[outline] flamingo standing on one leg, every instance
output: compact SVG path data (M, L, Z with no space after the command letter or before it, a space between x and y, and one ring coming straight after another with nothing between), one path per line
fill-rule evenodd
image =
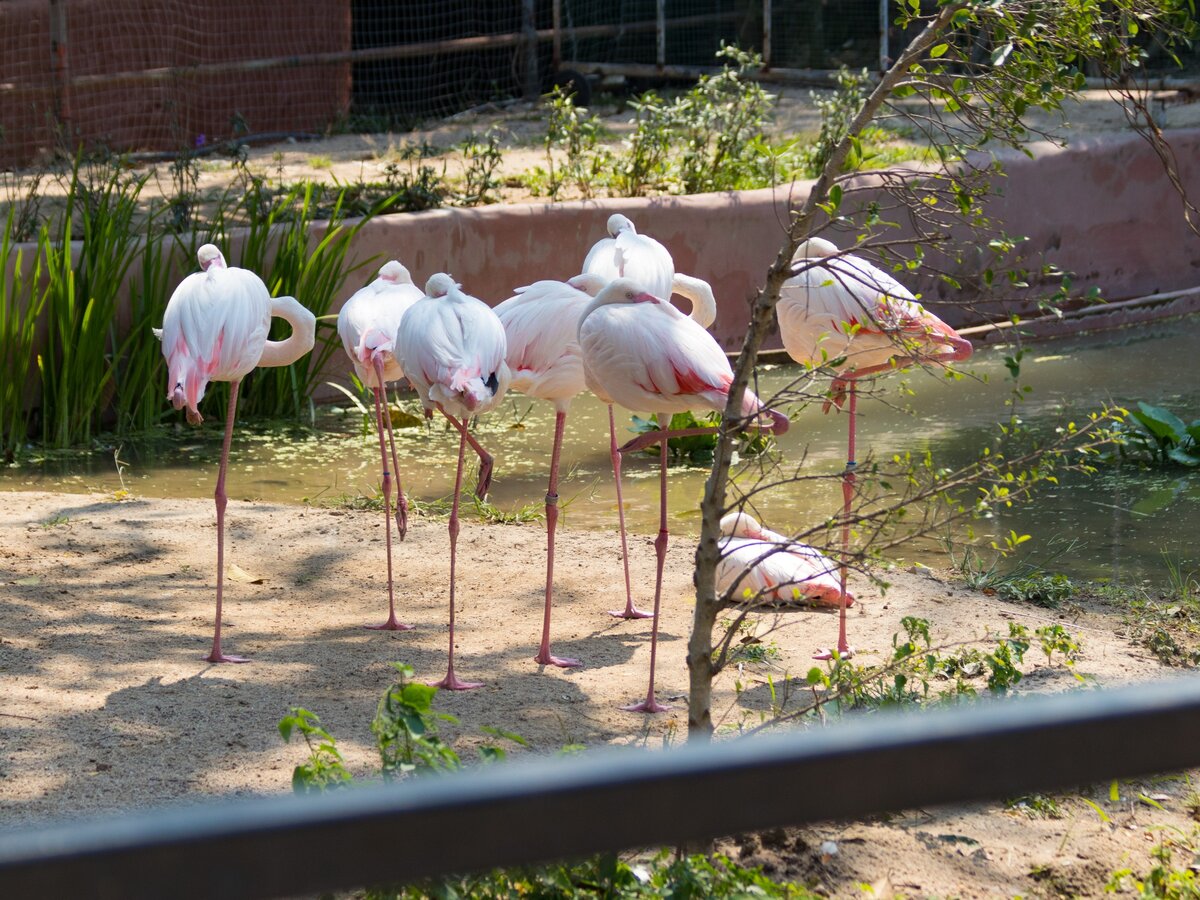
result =
M511 388L528 396L553 403L556 411L555 431L548 488L545 501L547 529L547 563L544 613L540 648L534 659L538 664L570 667L581 664L578 659L554 656L550 651L550 624L552 604L555 538L558 515L558 469L566 418L571 401L586 388L580 347L577 334L579 317L605 281L597 276L579 275L567 282L547 280L516 289L516 294L494 308L505 329L507 345L506 361L512 374ZM627 576L627 613L644 616L629 601Z
M404 373L395 355L395 344L400 322L406 310L425 295L415 285L407 268L394 259L381 267L378 278L348 299L339 312L337 322L338 334L361 382L374 392L376 423L383 468L382 487L385 504L385 539L387 559L387 588L390 614L384 624L365 627L380 630L410 630L413 626L399 622L395 615L394 602L391 525L391 473L388 466L388 446L396 479L397 500L395 520L400 540L404 539L407 529L407 503L399 478L399 469L390 414L387 410L386 385L403 377Z
M456 476L449 527L451 555L450 568L450 607L448 664L446 677L433 685L455 691L481 687L483 683L461 681L454 672L455 584L456 549L459 526L458 514L465 448L470 440L468 418L491 410L502 398L511 378L505 359L506 345L504 329L494 312L479 300L464 293L448 274L438 273L429 278L424 297L408 310L401 321L397 341L401 365L427 410L439 409L460 434Z
M249 661L242 657L224 655L221 646L222 607L224 574L224 514L227 504L225 483L240 380L257 366L287 366L312 349L315 338L315 316L292 297L272 297L259 276L245 269L228 267L218 247L205 243L196 254L202 271L187 276L173 292L165 312L160 337L168 366L168 398L176 409L187 408L187 420L192 424L203 422L198 407L209 381L229 381L230 389L219 470L214 496L218 527L216 609L213 646L207 660L214 663ZM282 343L267 340L272 316L280 316L292 326L292 335Z
M860 379L916 364L961 362L971 357L972 345L937 317L923 308L906 288L888 274L860 258L842 254L831 241L813 237L799 245L793 257L793 276L783 284L777 310L782 340L789 355L798 362L820 365L827 359L845 358L833 383L833 398L824 405L827 412L831 402L840 407L848 393L848 455L843 481L844 506L843 510L841 583L844 591L848 550L850 505L855 483L857 383ZM847 657L853 653L846 636L846 603L841 603L837 654ZM816 658L831 658L833 651L820 651Z
M594 296L600 284L619 278L628 278L639 284L654 296L668 297L673 293L679 293L692 303L691 318L706 330L716 319L715 297L708 283L698 278L675 273L673 259L665 246L650 236L639 234L631 220L620 214L613 214L608 218L607 229L610 236L597 241L588 252L581 270L586 274L597 276L603 281L584 287ZM610 611L611 615L623 618L647 618L651 615L635 608L632 600L621 479L621 455L618 451L613 402L595 382L589 382L587 386L609 407L610 453L614 474L618 509L627 602L624 611Z
M579 322L579 337L587 381L598 385L619 404L633 411L656 411L661 429L638 437L620 449L628 453L657 442L660 446L660 530L655 542L657 566L651 645L649 688L645 700L624 708L631 711L656 712L667 709L654 699L654 673L663 570L668 540L666 510L668 437L682 433L711 433L718 429L688 429L681 433L668 430L671 413L699 408L725 411L733 376L729 362L715 339L694 321L666 302L650 295L629 279L618 279L608 284L586 308ZM786 430L788 418L764 407L754 394L747 390L742 400L742 415L748 419L766 414L773 422L766 428L776 435Z
M716 570L717 593L722 596L732 588L731 601L736 604L790 608L815 606L840 607L843 589L838 573L839 566L815 548L793 540L764 527L745 512L733 512L723 517L719 526L723 537L720 542L721 557ZM846 592L847 605L853 605L853 595Z

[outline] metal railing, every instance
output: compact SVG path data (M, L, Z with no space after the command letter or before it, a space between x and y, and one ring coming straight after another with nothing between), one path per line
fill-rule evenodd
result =
M222 802L54 826L0 837L0 897L196 898L257 899L566 858L598 852L692 841L738 832L956 802L981 800L1200 766L1200 678L1190 677L1107 691L1093 691L916 714L879 714L834 727L655 752L607 749L570 758L525 760L468 773L321 795Z

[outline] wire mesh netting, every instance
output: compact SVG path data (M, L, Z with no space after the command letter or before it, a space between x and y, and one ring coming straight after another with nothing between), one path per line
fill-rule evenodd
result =
M770 0L450 0L397 3L392 0L192 0L0 0L0 165L24 164L51 150L90 146L116 150L177 150L250 133L320 131L341 124L359 129L402 127L483 103L547 90L558 66L593 71L662 65L673 71L711 65L722 42L762 51L773 69L878 68L887 48L894 57L908 37L895 26L896 0ZM1185 71L1200 72L1200 52L1185 59ZM1169 57L1152 57L1152 65L1176 72Z

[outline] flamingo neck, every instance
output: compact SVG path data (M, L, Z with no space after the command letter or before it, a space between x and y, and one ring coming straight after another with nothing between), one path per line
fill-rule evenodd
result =
M269 367L285 366L294 362L314 347L316 320L314 314L303 306L293 297L285 296L271 299L271 316L283 318L292 328L292 335L282 342L266 341L258 366Z
M717 312L715 297L710 285L704 280L690 276L676 273L673 278L672 285L672 291L688 299L692 305L690 317L705 329L712 325L716 318Z

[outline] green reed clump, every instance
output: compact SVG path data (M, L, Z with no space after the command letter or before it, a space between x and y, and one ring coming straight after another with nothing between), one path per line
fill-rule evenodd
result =
M119 167L77 157L71 170L65 208L56 230L42 229L39 239L39 254L44 261L48 285L44 313L47 340L36 361L40 377L42 442L45 446L61 448L88 441L99 428L104 411L111 405L115 391L114 375L123 349L118 330L118 303L126 277L138 251L139 195L147 178L127 176Z
M38 320L45 301L45 293L40 290L42 257L39 252L34 258L31 272L25 272L25 252L17 245L15 211L10 207L0 238L0 454L6 462L11 462L20 446L28 437L31 402L28 393L31 382L29 364L34 352Z
M367 215L350 225L346 220L345 190L340 192L328 212L328 221L322 238L310 251L308 238L317 220L319 188L311 183L294 187L284 197L277 200L264 218L252 219L238 262L231 258L229 263L259 273L272 296L293 296L319 318L328 315L334 300L349 276L373 260L349 261L349 249L356 234L375 213L389 205L391 197L378 202ZM334 326L319 321L315 349L288 367L257 369L247 379L239 398L239 410L249 416L292 418L311 414L311 396L328 360L340 347ZM228 395L226 390L210 391L207 408L219 416ZM279 319L272 324L271 340L282 340L290 329ZM229 255L227 240L223 249Z

